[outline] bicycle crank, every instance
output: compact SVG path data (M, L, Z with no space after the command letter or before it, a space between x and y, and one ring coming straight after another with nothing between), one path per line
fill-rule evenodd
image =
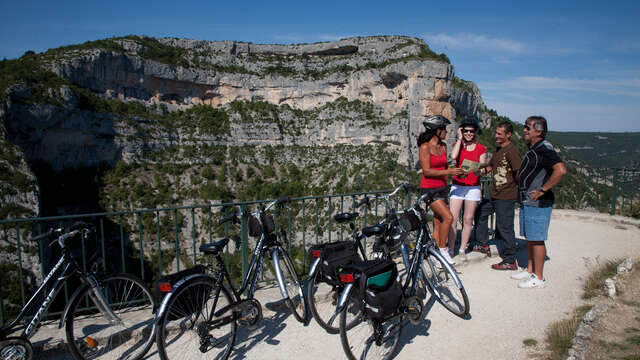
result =
M253 328L259 324L263 317L262 307L259 301L255 299L245 299L238 304L236 308L239 312L238 324L244 327Z
M422 302L418 296L412 296L406 300L406 303L404 311L406 313L409 320L413 325L418 325L421 321L424 307Z
M0 340L0 360L31 360L33 355L33 349L31 343L26 339L22 337L11 337Z

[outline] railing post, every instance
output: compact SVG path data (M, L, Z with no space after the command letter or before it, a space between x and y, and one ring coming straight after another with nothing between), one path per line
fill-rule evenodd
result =
M195 219L195 208L191 208L192 228L192 235L193 255L193 264L195 265L197 260L196 259L196 238Z
M331 213L332 215L332 201L331 196L329 196L328 201L328 221L327 226L328 238L328 242L331 242L331 232L332 218Z
M145 279L144 268L144 261L143 240L143 232L142 215L138 211L137 215L139 231L139 235L140 257L140 264L141 278L144 282Z
M248 237L247 224L247 220L244 215L241 220L241 228L242 250L242 278L245 277L248 270ZM247 213L247 208L246 204L241 206L242 213Z
M18 270L20 286L21 294L21 303L23 307L25 304L25 293L23 277L22 264L22 257L21 238L19 229L19 225L16 222L16 229L15 227L17 239L18 261Z
M178 223L178 213L177 209L174 209L174 220L175 240L175 246L176 266L176 271L180 271L179 249L179 244Z
M612 172L612 190L611 209L610 214L614 216L616 212L617 194L617 187L618 183L615 169L613 169Z
M315 200L315 243L317 246L319 239L319 200L317 197Z
M162 252L161 241L161 232L160 215L159 210L156 210L157 235L158 255L158 267L159 274L160 276L163 272Z
M303 262L303 274L307 273L306 272L306 265L307 261L306 257L307 253L306 248L306 219L305 204L305 200L303 197L302 202L302 240L303 246L302 250Z
M123 273L126 273L125 257L124 240L123 218L122 214L119 217L120 237L121 252L122 270Z

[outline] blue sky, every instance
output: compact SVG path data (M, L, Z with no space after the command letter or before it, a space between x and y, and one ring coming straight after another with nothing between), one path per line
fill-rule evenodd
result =
M271 2L233 1L156 1L152 2L72 0L62 1L0 1L0 58L17 58L27 50L42 51L56 47L109 37L133 34L160 37L170 36L209 40L237 40L258 43L292 43L326 41L355 36L380 35L408 35L423 38L434 51L446 53L455 67L457 76L475 82L480 88L487 106L516 121L523 122L527 115L537 114L546 116L553 131L640 131L640 1L446 1L434 3L426 1L275 1Z

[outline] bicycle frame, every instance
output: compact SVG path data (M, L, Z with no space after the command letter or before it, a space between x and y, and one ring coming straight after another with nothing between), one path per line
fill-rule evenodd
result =
M0 338L6 337L16 326L21 321L26 317L27 312L35 308L36 302L40 295L44 294L49 287L50 289L33 318L25 327L20 336L29 339L34 335L44 315L59 292L62 288L65 282L76 273L81 281L90 284L92 291L89 293L99 311L111 322L119 322L120 320L111 310L105 301L102 293L99 288L98 283L93 274L88 274L80 270L76 262L67 251L64 242L70 235L64 234L56 240L60 245L62 249L62 255L56 264L47 275L41 284L14 320L9 324L0 330ZM77 295L77 291L72 296L66 305L62 316L60 320L61 327L68 311L68 306Z
M22 337L31 338L35 332L37 326L41 321L43 316L50 306L53 300L62 287L65 281L76 271L75 266L64 252L58 262L48 274L42 283L23 308L15 319L9 324L0 330L0 337L5 337L18 323L24 319L28 311L33 309L36 304L36 299L45 292L47 288L51 288L38 310L30 322L26 326L21 335Z

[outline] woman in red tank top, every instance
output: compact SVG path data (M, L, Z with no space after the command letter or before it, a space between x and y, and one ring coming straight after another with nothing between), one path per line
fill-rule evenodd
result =
M482 197L482 193L480 183L480 171L479 166L486 163L486 148L477 141L476 134L478 127L476 120L470 117L462 121L458 130L458 140L453 146L451 153L451 158L456 160L457 166L461 167L462 163L466 161L469 165L478 165L478 169L461 176L455 176L452 181L450 192L449 206L453 215L452 229L449 234L449 252L453 256L455 244L457 237L457 222L464 203L463 227L461 237L461 243L459 251L460 259L466 260L466 250L469 240L473 224L474 215L477 207Z
M447 241L453 218L452 214L447 204L448 200L448 189L446 181L446 175L460 175L465 172L459 168L447 168L446 145L444 141L446 137L446 125L451 123L447 119L440 115L435 115L427 118L423 123L426 129L417 139L417 144L419 148L419 160L422 171L422 177L420 185L422 193L428 192L432 193L434 201L429 205L434 214L434 228L433 235L437 245L440 249L441 253L450 263L454 263L449 255Z

